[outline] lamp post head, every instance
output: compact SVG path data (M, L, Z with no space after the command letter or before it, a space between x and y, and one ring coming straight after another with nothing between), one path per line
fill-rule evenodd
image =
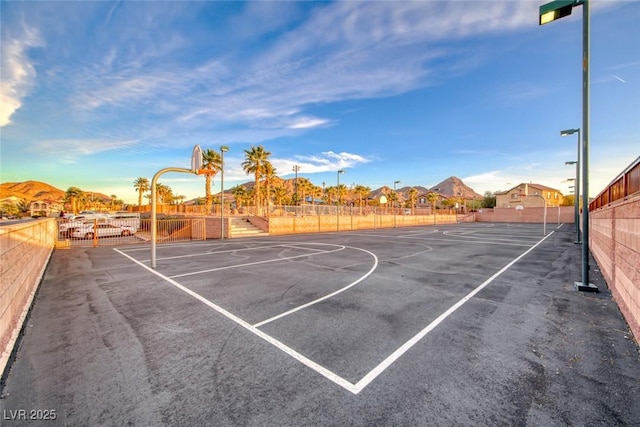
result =
M229 147L228 146L224 146L224 145L220 147L220 151L223 153L228 151L229 149Z
M576 129L572 129L562 130L560 133L560 135L564 137L565 136L571 135L580 131L580 129L578 128Z
M337 173L340 174L344 174L345 172L345 170L341 169L342 170L338 170Z
M567 161L566 160L565 165L573 165L579 162L575 161Z

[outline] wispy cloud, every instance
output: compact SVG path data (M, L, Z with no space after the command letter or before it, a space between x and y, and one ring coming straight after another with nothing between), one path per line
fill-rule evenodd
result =
M30 146L28 151L37 155L46 156L50 156L54 155L61 159L65 163L75 163L79 157L115 150L129 149L134 146L140 141L134 140L122 140L118 141L110 140L95 140L87 139L83 140L77 139L53 139L51 140L44 140L36 143Z
M372 161L358 154L343 152L338 153L331 151L327 151L318 155L304 156L296 156L292 159L272 159L271 162L277 170L279 175L285 176L292 174L293 166L299 166L302 173L309 174L337 171L341 169L352 168Z
M27 50L33 47L42 46L43 43L37 30L27 27L23 27L19 36L3 40L0 44L2 77L0 84L0 126L4 126L10 123L11 117L22 105L23 98L28 95L35 82L36 76L36 71L27 55Z

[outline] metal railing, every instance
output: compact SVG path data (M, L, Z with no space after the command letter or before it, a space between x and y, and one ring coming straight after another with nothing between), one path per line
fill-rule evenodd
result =
M102 218L84 221L64 220L56 220L57 247L78 247L132 244L149 242L151 238L151 219L121 219ZM206 239L205 220L201 218L180 218L178 219L158 219L157 224L157 243L162 243L195 240L202 240Z
M633 162L620 174L600 193L590 202L589 207L590 211L604 207L617 200L628 197L636 193L640 192L640 156Z

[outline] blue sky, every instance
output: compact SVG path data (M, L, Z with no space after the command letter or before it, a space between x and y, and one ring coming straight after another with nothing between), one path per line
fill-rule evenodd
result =
M559 137L560 130L582 126L582 7L576 7L570 17L538 27L538 6L546 1L381 1L309 2L279 1L117 2L1 1L1 182L40 180L66 190L70 185L115 196L133 204L137 199L132 182L167 167L189 167L193 145L216 149L226 144L225 188L253 179L241 170L244 149L263 144L280 177L291 178L293 165L300 165L299 175L317 184L336 185L336 170L346 169L340 183L368 185L373 189L401 180L400 186L432 186L454 174L479 193L508 189L521 182L539 182L567 193L575 169L563 163L576 158L577 136ZM640 154L640 1L595 1L591 8L591 196L596 194ZM159 180L187 198L204 195L204 177L170 172ZM214 190L221 188L216 176Z

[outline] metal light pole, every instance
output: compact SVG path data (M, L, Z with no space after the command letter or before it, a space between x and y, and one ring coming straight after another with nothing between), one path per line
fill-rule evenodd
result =
M298 205L299 196L298 195L298 171L300 170L300 166L298 165L294 165L292 168L292 169L295 173L295 180L294 184L295 188L295 201L294 205Z
M338 194L337 210L336 208L337 216L337 230L339 233L339 228L340 208L341 199L340 190L340 174L344 174L345 170L341 170L343 169L337 171L337 187L336 189Z
M567 181L572 181L576 184L568 187L569 189L573 188L574 198L574 222L576 230L576 234L577 240L573 243L580 244L580 234L579 217L580 219L579 210L579 194L578 187L579 189L578 178L578 162L574 161L569 161L564 163L566 165L571 165L576 164L576 177L568 179Z
M597 287L589 282L589 198L588 194L589 182L589 150L590 128L590 0L556 0L539 7L539 24L543 25L571 14L573 7L583 5L582 42L583 47L582 64L582 161L583 210L582 243L581 247L582 265L581 271L582 281L574 283L577 290L584 291L598 291Z
M577 154L576 161L566 162L565 161L565 165L575 164L576 166L575 202L574 204L575 212L575 216L576 236L577 234L576 242L578 245L581 241L580 234L580 226L579 222L580 216L579 212L580 188L580 164L581 166L580 157L580 142L581 144L580 135L580 128L575 129L569 129L561 131L560 135L564 137L570 135L577 133L578 137L577 144Z
M225 239L224 238L224 229L225 231L224 224L224 153L228 151L228 146L220 146L221 156L221 240Z
M396 181L394 181L394 198L393 202L394 202L393 208L394 212L394 228L397 228L397 220L396 216L397 212L397 207L398 203L397 202L397 198L398 198L396 190L396 185L401 182L398 180Z

